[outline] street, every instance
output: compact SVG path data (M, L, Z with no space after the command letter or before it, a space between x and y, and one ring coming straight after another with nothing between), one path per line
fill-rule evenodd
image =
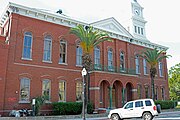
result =
M156 116L153 120L180 120L180 111L175 111L171 112L163 112L158 115L160 116ZM106 117L101 117L99 118L86 118L86 120L110 120ZM123 119L126 120L143 120L140 118L135 118L133 119ZM70 120L83 120L81 119L67 119Z

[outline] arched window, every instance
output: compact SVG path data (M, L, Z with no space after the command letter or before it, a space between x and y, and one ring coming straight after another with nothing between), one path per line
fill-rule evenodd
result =
M82 81L77 81L76 84L76 101L82 101L82 94L83 88Z
M136 70L136 74L140 74L140 64L139 57L140 56L136 55L135 60Z
M163 66L162 62L159 62L159 76L162 77L163 75Z
M79 46L81 45L77 45L76 48L76 65L82 65L82 56L83 52L81 47Z
M125 55L123 51L121 51L120 54L120 71L125 71Z
M113 51L114 50L110 49L108 51L108 69L109 71L113 71L114 70L113 65Z
M51 61L51 57L52 43L52 37L49 35L48 35L44 37L44 52L43 61L47 61L47 62Z
M60 54L59 63L66 63L67 47L67 45L66 41L62 40L60 40Z
M45 96L46 96L47 100L50 101L50 96L51 98L50 94L51 96L50 92L51 94L51 84L49 79L44 79L42 82L42 95Z
M59 81L59 101L64 101L62 102L66 101L66 82L64 81Z
M20 101L23 102L29 102L30 96L30 79L28 78L21 78L20 81Z
M94 50L94 63L95 69L99 69L100 67L100 49L97 45Z
M32 33L30 32L25 32L24 35L23 49L23 54L22 58L25 59L32 59L32 38L33 40Z
M144 71L144 75L147 75L148 74L147 63L146 59L143 58L143 63Z

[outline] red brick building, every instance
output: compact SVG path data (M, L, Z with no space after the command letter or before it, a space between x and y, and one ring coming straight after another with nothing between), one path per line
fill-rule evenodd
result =
M30 108L32 98L42 95L48 95L49 97L48 103L57 102L81 101L82 85L82 78L81 74L82 66L82 50L79 46L78 38L76 36L69 34L70 27L75 27L79 24L86 26L90 24L89 23L82 22L60 14L54 13L50 13L40 10L12 3L9 4L1 20L0 37L0 100L0 114L8 112L13 109ZM113 40L113 42L104 42L98 45L94 50L92 57L94 66L94 70L90 72L90 99L93 103L95 109L112 107L110 108L120 107L127 101L140 98L148 98L151 94L151 84L149 74L149 67L145 60L144 60L136 55L145 48L156 48L160 50L167 50L167 47L153 43L145 39L145 30L143 25L139 27L135 25L134 33L136 36L127 31L118 21L113 18L109 18L104 20L98 21L91 24L96 30L103 30L109 33ZM161 100L165 100L169 99L169 94L166 59L162 59L157 67L158 73L155 79L155 87L156 99ZM141 22L145 24L144 20Z

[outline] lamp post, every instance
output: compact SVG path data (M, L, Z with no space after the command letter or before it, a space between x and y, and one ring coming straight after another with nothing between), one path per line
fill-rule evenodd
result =
M35 116L35 99L32 99L32 106L33 110L32 113L33 111L32 115Z
M84 78L85 75L87 75L87 72L85 68L83 67L82 71L81 72L83 80L83 93L82 91L83 99L83 103L82 112L82 116L83 120L86 120L85 113L85 105L86 107L85 102L86 104L85 97L85 93L86 95L85 91L86 87L85 88L86 84Z

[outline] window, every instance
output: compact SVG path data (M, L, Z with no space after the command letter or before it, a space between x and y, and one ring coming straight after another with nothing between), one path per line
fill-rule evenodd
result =
M165 96L164 89L162 86L161 90L162 100L165 100Z
M146 100L145 103L146 106L152 106L152 104L150 100Z
M20 82L20 101L24 101L28 102L30 97L30 79L28 78L22 78Z
M44 53L43 60L46 61L51 61L51 51L52 43L52 39L50 35L49 35L45 37L44 40Z
M131 102L129 103L125 106L125 109L133 108L133 102Z
M140 84L139 86L138 84L137 89L138 98L141 99L142 95L141 96L142 88Z
M136 102L135 103L135 107L143 107L143 101L138 101Z
M66 101L65 97L66 98L65 90L66 92L65 87L65 82L64 81L60 81L59 84L59 101Z
M134 26L135 33L137 33L137 26Z
M108 52L108 70L112 71L113 69L113 53L112 49L109 49Z
M144 29L142 27L141 29L141 35L145 34L144 33Z
M66 48L67 46L66 41L60 40L60 54L59 63L66 63Z
M163 75L163 70L162 67L163 69L162 65L163 67L162 62L159 62L159 76L162 77Z
M120 54L120 71L125 71L125 56L123 51L121 51Z
M149 98L149 86L145 86L145 98Z
M140 34L140 27L138 27L138 34Z
M76 49L76 65L82 65L82 56L83 52L81 47L79 46L77 46Z
M139 74L140 73L140 69L139 56L136 56L135 59L136 70L136 74Z
M22 58L25 59L32 59L32 33L30 32L26 32L24 33L24 37L23 50L23 54Z
M159 99L158 98L158 88L156 86L155 91L155 100Z
M144 72L144 75L147 75L148 74L147 67L147 63L146 59L143 59Z
M43 79L42 91L42 95L46 97L49 102L50 100L50 88L51 90L50 84L50 80L46 79L44 81Z
M100 48L96 46L94 50L94 63L96 68L100 68Z
M80 81L76 83L76 101L82 101L82 93L83 89L82 82L81 83Z

